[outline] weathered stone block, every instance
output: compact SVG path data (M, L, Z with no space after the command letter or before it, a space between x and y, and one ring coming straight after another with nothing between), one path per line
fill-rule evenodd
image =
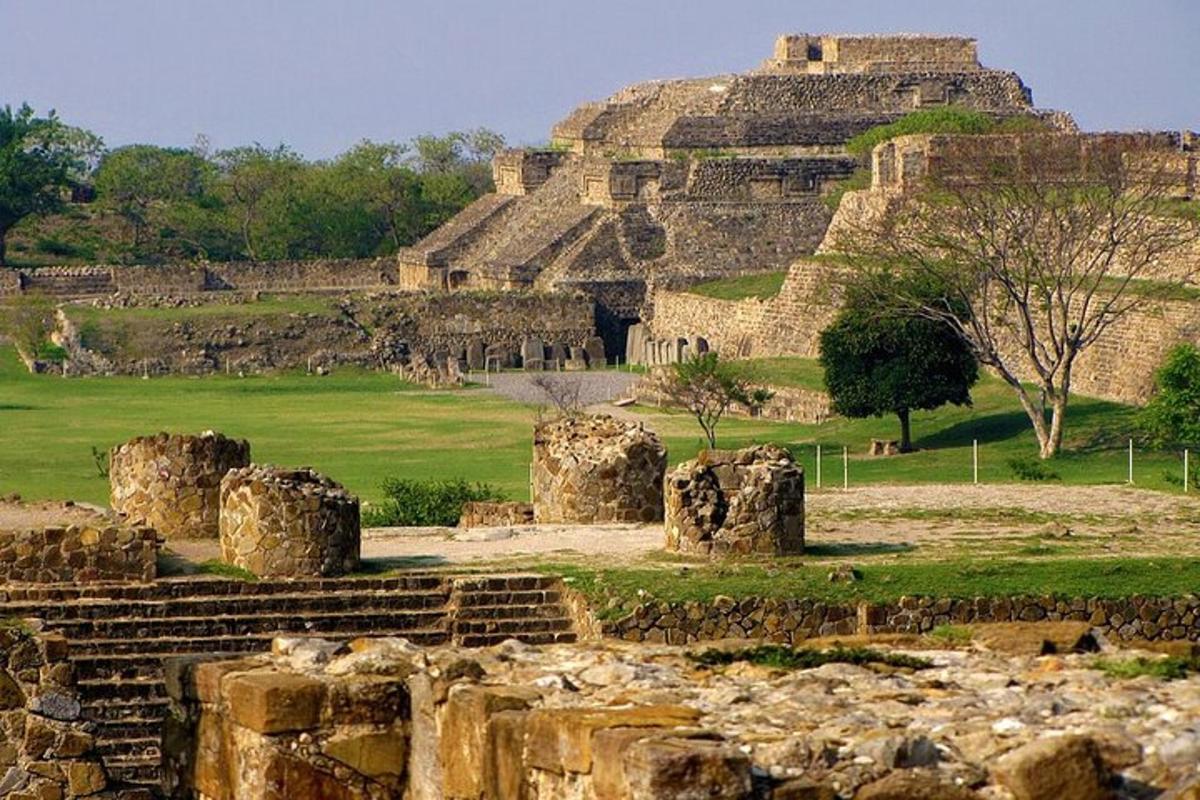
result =
M319 681L296 674L273 672L254 672L232 675L222 682L224 698L231 718L235 723L259 733L270 734L306 730L316 727L320 721L325 692L323 684Z
M992 780L1010 791L1017 800L1042 800L1053 797L1057 800L1107 800L1113 796L1108 787L1108 776L1095 741L1089 737L1081 735L1069 735L1060 737L1040 739L1007 753L995 762L992 768Z
M719 798L730 800L741 800L752 796L751 761L744 753L729 744L696 739L648 739L631 744L624 757L625 776L630 798L654 798L658 800L699 800L703 798Z
M700 715L698 711L684 706L636 706L610 709L579 708L535 709L529 713L526 744L529 763L533 767L559 773L565 772L588 773L592 770L593 735L596 731L612 728L672 728L694 725Z

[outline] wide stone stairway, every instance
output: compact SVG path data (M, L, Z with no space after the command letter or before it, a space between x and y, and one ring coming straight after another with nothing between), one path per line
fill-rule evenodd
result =
M512 638L536 645L575 641L576 634L557 578L535 575L455 576L439 574L407 574L388 578L238 581L223 579L167 579L146 585L65 585L13 588L1 592L0 617L42 619L46 627L67 637L81 697L83 718L96 722L98 745L111 779L131 785L158 786L162 724L167 712L163 665L167 658L185 655L224 654L233 657L267 651L275 636L320 636L346 640L360 636L400 636L420 645L454 644L467 647L487 646Z

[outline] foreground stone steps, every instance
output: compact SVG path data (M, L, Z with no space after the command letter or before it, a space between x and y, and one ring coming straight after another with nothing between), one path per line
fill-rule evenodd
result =
M0 615L37 618L67 637L81 698L83 717L96 725L98 747L113 780L135 786L156 786L159 782L161 728L169 709L162 672L167 658L197 655L217 655L233 658L266 652L277 635L350 639L366 636L401 636L421 646L453 643L468 647L491 646L513 637L534 645L576 641L558 578L538 575L455 575L418 573L386 578L246 582L217 578L163 580L151 585L40 586L0 588Z

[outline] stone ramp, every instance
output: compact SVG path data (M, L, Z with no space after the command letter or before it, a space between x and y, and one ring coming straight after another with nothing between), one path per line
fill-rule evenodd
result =
M242 581L219 579L170 579L151 584L69 585L11 587L1 593L0 616L37 619L67 637L85 718L97 724L98 749L113 780L132 786L155 787L159 784L162 727L168 708L163 666L168 658L193 655L223 655L231 658L268 651L275 635L352 639L361 636L400 636L420 645L456 644L467 647L488 646L512 637L533 645L575 641L576 633L557 578L538 575L497 575L463 576L417 573L385 578Z

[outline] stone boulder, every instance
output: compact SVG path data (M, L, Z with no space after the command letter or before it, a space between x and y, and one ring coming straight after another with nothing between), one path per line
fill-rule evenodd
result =
M1059 737L1039 739L1005 754L992 767L993 780L1008 790L1016 800L1044 800L1049 797L1058 800L1108 800L1114 796L1108 785L1108 773L1096 741L1086 735L1068 735Z
M666 449L657 436L639 423L622 422L606 415L563 418L537 424L534 437L533 480L535 519L540 523L654 522L663 519L663 477L666 467Z
M310 469L285 469L268 465L252 465L229 473L221 484L220 540L223 561L262 576L297 577L328 577L341 575L358 568L361 542L359 501L340 485Z
M681 464L667 476L665 483L666 547L673 551L718 555L755 553L781 555L802 553L804 546L804 472L787 451L772 444L735 451L704 451L695 459Z
M218 532L220 483L228 471L247 466L250 462L249 442L228 438L210 430L199 435L175 435L163 433L133 439L111 450L109 475L112 508L126 517L132 524L152 528L165 538L217 538Z

